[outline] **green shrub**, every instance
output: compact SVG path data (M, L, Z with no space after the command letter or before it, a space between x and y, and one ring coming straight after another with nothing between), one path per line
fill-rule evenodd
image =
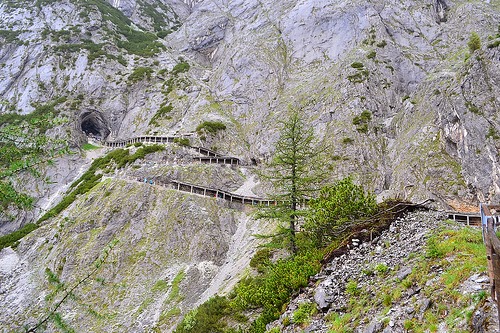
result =
M263 249L258 250L252 258L250 262L250 267L254 268L259 272L264 272L266 266L267 266L271 263L270 260L271 250L267 248L263 248Z
M365 81L368 77L369 75L369 71L365 69L357 69L360 71L356 73L351 75L348 75L347 78L350 82L355 83L361 83Z
M224 297L218 296L216 295L201 305L194 311L190 312L177 327L174 331L176 333L188 333L224 332L223 331L227 325L222 319L225 316L230 314L229 301Z
M469 38L469 40L467 44L470 52L471 54L475 52L476 50L480 50L481 48L481 41L479 36L476 32L472 32Z
M377 53L375 52L377 51L372 51L368 53L367 56L368 59L373 59L375 58Z
M174 143L176 143L182 146L190 146L190 140L187 138L175 138L174 141Z
M182 60L174 66L171 73L174 75L174 76L180 74L178 73L183 73L189 71L190 67L189 63L183 60L184 59L179 59Z
M360 62L353 62L350 66L353 68L357 69L361 69L364 68L364 64Z
M386 264L382 263L383 264L377 264L375 267L375 271L379 274L384 275L389 269L389 268Z
M198 125L196 129L197 133L208 132L214 134L221 130L225 130L227 126L223 123L219 121L204 121L204 122Z
M301 303L296 311L294 311L293 316L293 322L296 324L303 324L307 323L312 316L317 313L317 310L316 305L310 302L305 302L307 303Z
M346 285L345 290L346 294L350 295L351 296L358 296L361 294L361 290L358 286L357 281L350 279Z
M500 137L497 132L495 128L492 126L490 126L488 130L488 133L486 134L486 138L493 138L491 139L496 140L500 139Z
M322 255L320 251L313 250L298 254L294 257L279 260L275 263L269 265L269 269L261 276L255 277L251 277L241 280L235 288L230 296L231 300L231 308L239 310L244 310L258 308L262 308L262 314L252 323L251 332L265 332L265 325L270 322L278 318L284 305L288 302L291 294L307 285L310 277L318 272L321 266L320 262Z
M342 139L342 143L345 144L350 144L354 142L355 141L351 138L349 137L345 137Z
M367 133L368 131L368 125L372 118L371 112L367 110L365 110L359 115L354 117L352 123L356 126L356 130L361 133Z
M150 125L154 125L158 126L158 119L163 118L170 119L171 117L166 115L169 113L173 110L173 106L171 104L167 104L165 105L161 105L159 109L156 114L152 117L149 123Z
M131 82L136 82L140 81L144 79L148 79L150 78L152 73L153 73L153 69L148 67L138 67L134 69L134 71L129 75L128 80Z
M21 228L9 234L0 237L0 250L6 247L13 246L15 246L16 242L18 241L25 236L38 228L38 225L33 223L28 223L30 224L27 224Z
M358 221L376 212L377 207L374 195L370 193L366 193L362 187L353 183L352 178L349 177L338 181L332 185L323 187L321 190L318 198L310 200L309 205L309 212L306 217L306 221L303 227L307 235L319 246L328 245L336 236L345 223L353 221Z
M383 304L385 306L391 306L392 304L392 296L389 294L385 294L383 297L382 305Z

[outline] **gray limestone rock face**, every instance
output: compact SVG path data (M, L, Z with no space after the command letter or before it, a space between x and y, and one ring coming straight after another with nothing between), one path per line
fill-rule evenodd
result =
M259 241L250 236L262 227L242 212L221 207L214 198L199 197L141 183L109 179L75 202L66 214L50 221L21 241L15 252L9 248L0 251L0 302L4 305L0 320L3 328L13 330L33 325L45 315L44 307L50 299L44 300L44 295L51 293L46 274L47 268L68 286L73 286L90 273L90 283L74 289L78 299L85 300L85 306L76 301L64 303L60 310L68 324L76 330L95 332L109 331L118 326L125 327L128 331L143 332L156 328L166 332L171 332L180 316L216 293L228 292L240 277ZM82 306L102 315L117 312L123 314L103 322L83 310ZM109 255L100 269L93 271L96 258L102 255L104 249ZM178 314L166 322L160 314L179 308ZM114 246L105 250L112 240L118 240ZM70 314L81 313L76 318Z

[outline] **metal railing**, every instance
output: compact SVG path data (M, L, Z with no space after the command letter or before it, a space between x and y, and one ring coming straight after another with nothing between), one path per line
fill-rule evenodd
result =
M491 289L491 296L494 302L496 303L499 316L499 329L500 327L500 308L499 304L500 298L500 241L495 232L495 227L500 224L500 205L490 205L480 204L480 208L482 229L483 239L486 249L488 264L488 272Z

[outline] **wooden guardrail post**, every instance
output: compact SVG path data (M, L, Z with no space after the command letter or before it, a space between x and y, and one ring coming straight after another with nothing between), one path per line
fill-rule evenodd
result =
M488 268L488 273L491 287L490 291L492 300L497 304L497 308L499 321L499 329L500 327L500 249L500 241L495 232L495 222L498 222L497 210L500 214L500 206L486 205L480 205L483 239L486 249Z

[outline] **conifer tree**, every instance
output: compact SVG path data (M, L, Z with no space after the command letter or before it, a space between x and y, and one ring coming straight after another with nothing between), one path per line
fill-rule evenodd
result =
M297 253L296 235L299 218L305 215L304 203L317 191L324 175L328 170L324 164L325 160L321 161L323 149L319 148L314 136L313 129L305 123L298 110L291 110L288 118L281 123L282 127L275 151L270 162L266 165L266 169L261 176L272 184L274 192L270 197L277 203L273 206L263 207L260 212L259 217L276 219L280 222L281 234L286 234L290 249L293 254Z

